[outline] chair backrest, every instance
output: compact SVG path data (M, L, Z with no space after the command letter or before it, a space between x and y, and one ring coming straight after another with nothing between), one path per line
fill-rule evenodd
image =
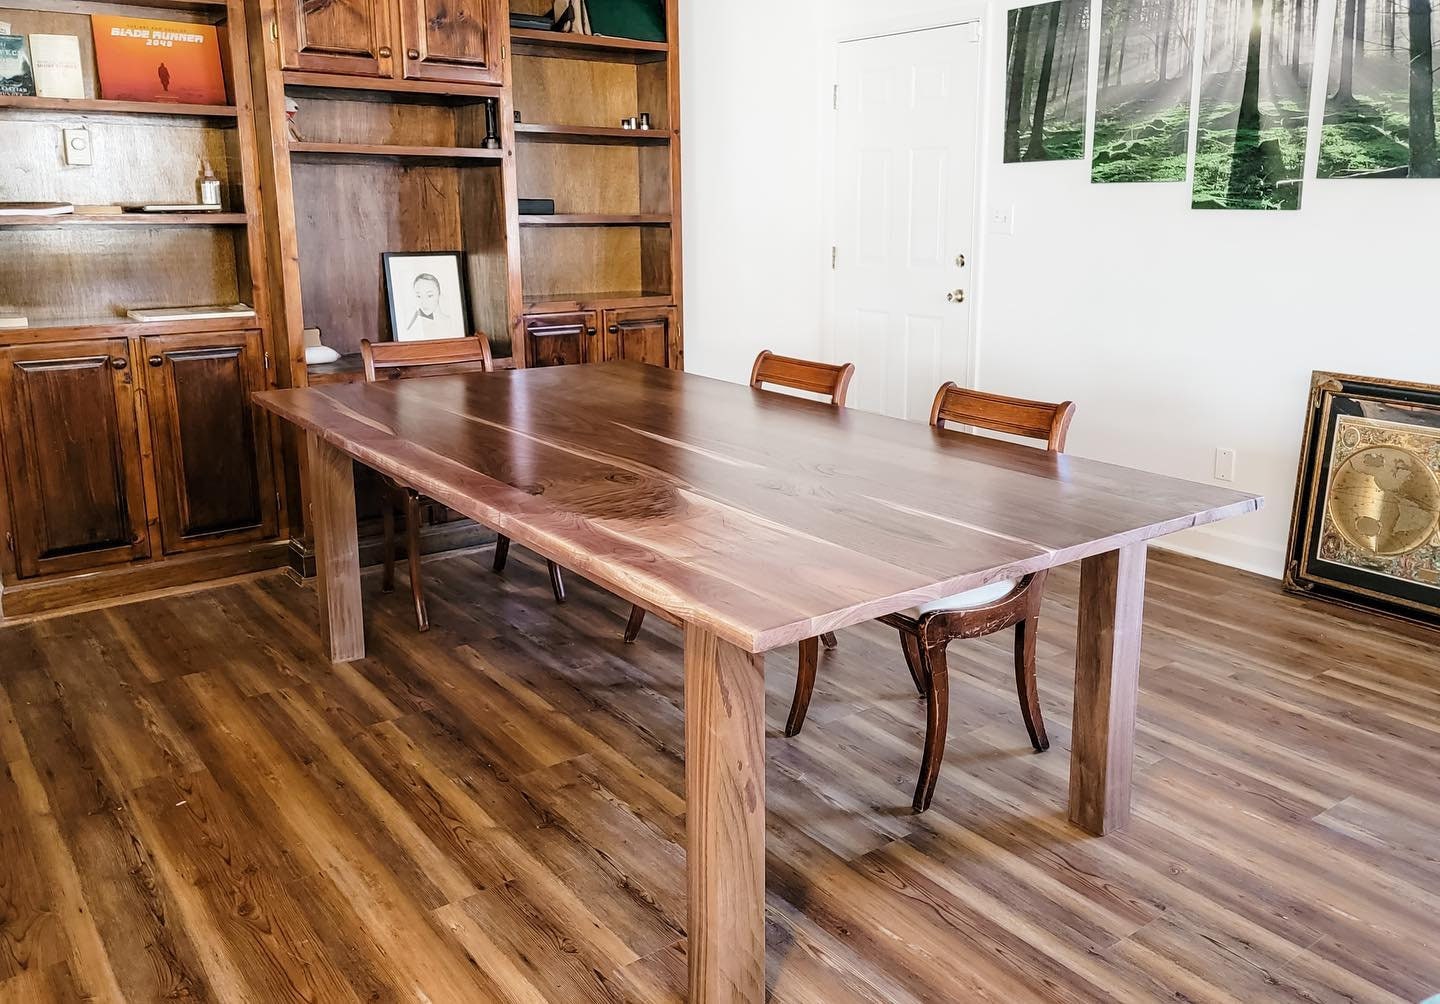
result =
M843 407L855 369L853 363L838 365L780 356L766 350L758 355L753 368L750 387L761 390L766 384L830 396L832 404Z
M435 375L443 372L474 371L490 372L493 368L493 359L488 339L481 333L469 338L402 342L387 342L373 343L368 340L362 340L361 349L366 381L370 383L376 382L382 372L392 376L403 376L407 370L424 369Z
M931 425L941 429L949 422L1045 441L1049 450L1063 453L1069 427L1076 409L1072 402L1054 404L1014 398L961 388L953 382L948 382L939 389L932 408Z

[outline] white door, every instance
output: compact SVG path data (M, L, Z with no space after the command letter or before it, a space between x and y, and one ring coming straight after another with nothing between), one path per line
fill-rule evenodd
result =
M970 285L975 183L980 49L977 24L971 23L840 43L838 59L835 287L835 360L855 362L857 369L848 400L851 406L902 418L927 420L934 394L944 380L968 383L973 291Z

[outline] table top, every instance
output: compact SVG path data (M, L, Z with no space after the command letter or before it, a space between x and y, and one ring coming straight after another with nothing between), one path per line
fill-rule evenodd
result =
M760 652L940 597L1258 509L1261 497L969 434L921 425L655 367L615 363L268 391L256 394L256 403L372 467L622 596L694 624L749 651Z

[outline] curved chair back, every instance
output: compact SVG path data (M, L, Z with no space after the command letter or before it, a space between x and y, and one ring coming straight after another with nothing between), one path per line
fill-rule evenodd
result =
M830 396L832 404L843 407L855 369L852 363L836 365L777 355L766 349L758 355L753 368L750 387L763 390L766 384Z
M360 343L366 381L374 384L383 372L388 376L405 376L409 370L427 370L429 375L438 375L443 373L472 371L489 372L493 369L493 359L488 339L482 332L468 338L405 342L387 342L373 343L367 339Z
M1063 452L1075 408L1073 401L1054 404L1009 397L961 388L953 382L948 382L939 389L932 408L931 425L943 430L947 422L987 429L991 431L1046 441L1048 451Z

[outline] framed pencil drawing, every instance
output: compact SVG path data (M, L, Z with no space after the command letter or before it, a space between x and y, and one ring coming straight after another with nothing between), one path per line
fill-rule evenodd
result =
M469 335L469 306L461 252L389 252L382 255L392 336L395 341L415 341L465 338Z
M1318 372L1313 376L1285 577L1286 589L1440 627L1440 386Z

